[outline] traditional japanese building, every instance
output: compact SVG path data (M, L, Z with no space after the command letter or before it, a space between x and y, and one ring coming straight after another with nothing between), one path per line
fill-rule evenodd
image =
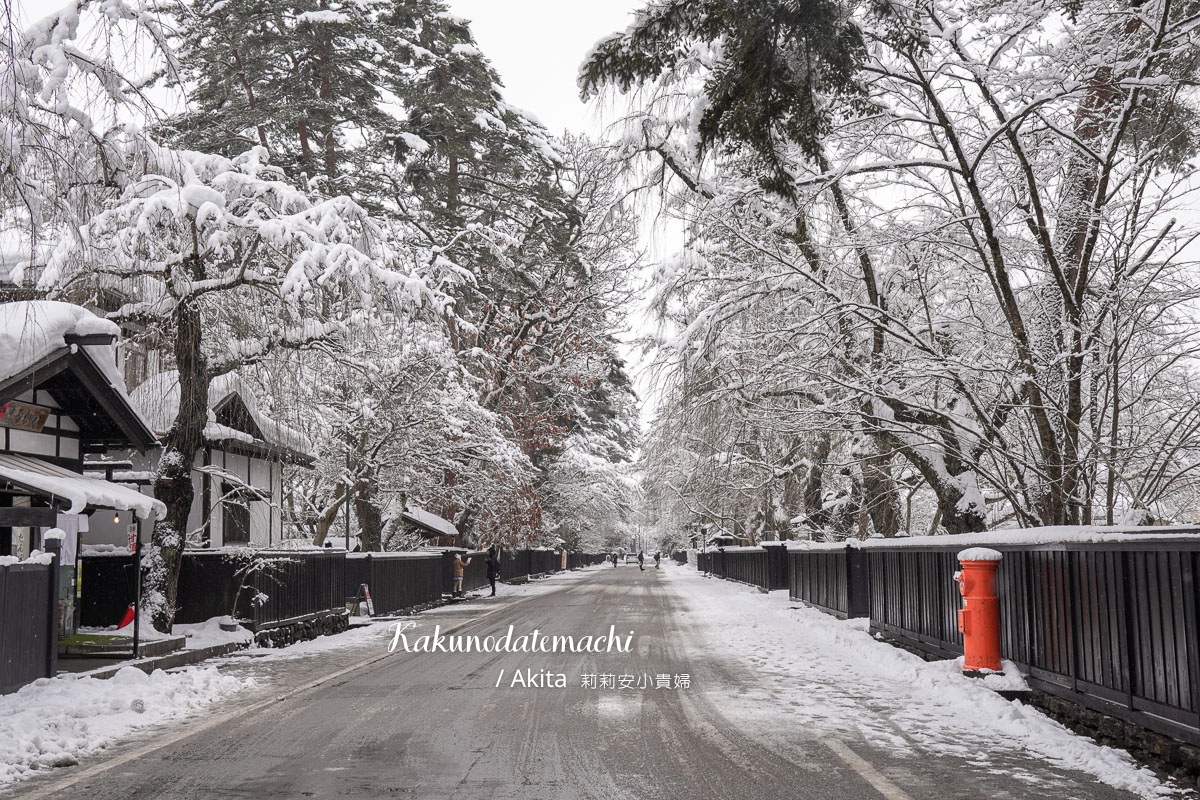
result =
M89 518L120 519L123 541L128 541L130 526L147 525L166 511L164 505L130 485L85 475L85 461L93 454L117 448L144 454L158 444L154 433L129 398L115 359L115 348L120 332L116 325L77 305L48 301L0 302L0 555L23 555L41 546L40 535L54 526L74 535L89 528ZM78 537L69 535L64 546L72 561Z
M283 537L282 506L284 468L288 465L310 467L315 461L311 444L303 434L261 412L251 386L233 374L217 377L209 384L209 415L204 431L204 446L193 463L194 498L188 524L187 538L189 546L205 548L242 545L277 546ZM177 371L169 370L148 377L131 392L131 399L158 435L165 434L179 414L180 390ZM111 471L115 478L125 477L150 484L162 451L154 449L144 455L128 454L128 462L116 462ZM117 533L102 531L98 540L115 539Z

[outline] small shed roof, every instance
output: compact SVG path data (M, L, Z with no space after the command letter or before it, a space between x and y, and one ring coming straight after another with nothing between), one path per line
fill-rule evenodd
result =
M416 506L408 506L401 515L403 519L438 536L456 536L460 534L457 528L451 521Z

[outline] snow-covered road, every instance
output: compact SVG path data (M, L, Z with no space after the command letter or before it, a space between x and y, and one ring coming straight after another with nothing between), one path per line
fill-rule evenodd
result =
M1125 755L1082 739L1031 709L1009 702L956 672L954 663L930 663L870 638L861 623L840 621L746 586L704 578L688 567L642 570L632 566L582 571L410 618L409 641L434 632L499 636L504 632L585 635L632 631L629 652L387 652L394 628L382 623L278 651L241 655L171 675L123 676L108 682L64 680L32 688L65 719L37 727L33 692L2 699L13 722L0 733L38 743L46 757L0 749L11 778L26 777L33 766L80 763L16 786L14 793L36 798L76 794L94 799L173 796L376 797L398 792L421 798L553 800L724 800L730 797L818 800L1026 800L1126 800L1173 794ZM520 672L562 674L562 685L517 683ZM58 691L82 692L75 700L47 701ZM72 703L89 719L71 718Z

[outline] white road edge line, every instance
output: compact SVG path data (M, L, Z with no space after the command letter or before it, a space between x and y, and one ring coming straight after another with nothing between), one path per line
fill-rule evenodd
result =
M878 771L871 764L854 752L840 740L827 736L820 739L823 744L836 755L848 766L856 772L883 796L887 800L913 800L910 796Z
M347 674L390 657L393 653L385 653L362 660L331 674L320 677L292 689L282 694L224 714L209 720L165 740L159 740L83 770L25 796L31 800L53 797L80 782L198 734L270 705L287 699L301 692L309 690ZM514 603L503 605L446 629L448 633L524 601L545 594L540 593L517 598ZM20 787L20 782L7 786L4 790Z

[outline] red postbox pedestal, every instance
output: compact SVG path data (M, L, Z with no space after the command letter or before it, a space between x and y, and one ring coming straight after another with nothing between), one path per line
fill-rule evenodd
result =
M965 603L958 613L959 629L963 634L964 648L963 673L976 675L1002 672L1000 645L999 604L996 588L996 573L1003 554L987 548L970 548L957 554L962 570L954 575Z

